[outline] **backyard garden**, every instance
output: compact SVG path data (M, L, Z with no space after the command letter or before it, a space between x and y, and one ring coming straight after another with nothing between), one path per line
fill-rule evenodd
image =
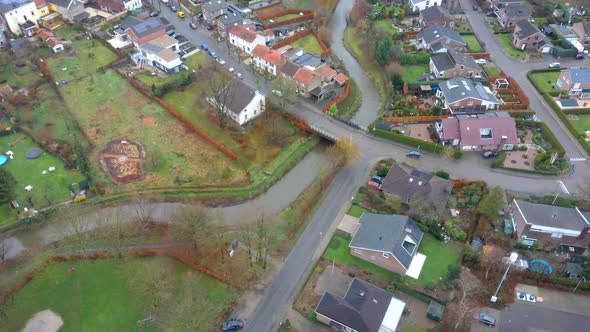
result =
M308 35L290 44L294 47L299 47L301 48L306 52L317 55L322 54L323 50L319 42L315 36L314 34L308 34Z
M471 34L469 35L461 35L461 36L467 45L468 48L470 52L483 52L483 49L476 36Z
M45 310L51 310L63 323L60 331L125 331L138 329L138 321L151 317L142 327L142 330L152 331L163 330L195 330L195 328L210 330L217 328L239 295L238 291L210 277L191 270L183 264L164 257L136 258L86 260L50 264L36 274L31 281L15 294L13 298L2 308L5 315L3 329L10 331L21 330L35 314ZM29 322L38 326L39 321Z

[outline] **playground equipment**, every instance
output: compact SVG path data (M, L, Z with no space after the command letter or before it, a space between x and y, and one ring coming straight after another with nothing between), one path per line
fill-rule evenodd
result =
M136 323L137 327L142 327L148 324L153 321L154 321L154 317L150 315L150 316L147 317L143 319L137 321Z
M552 268L545 260L541 259L535 259L530 262L530 269L540 274L552 274L553 271Z

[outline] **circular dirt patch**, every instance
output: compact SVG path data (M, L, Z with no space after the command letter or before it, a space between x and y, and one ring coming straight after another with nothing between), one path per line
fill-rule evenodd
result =
M530 162L526 161L525 160L524 165L529 166L530 166Z
M136 142L124 140L114 140L109 142L101 154L100 159L101 168L115 181L121 183L125 183L142 180L144 176L142 168L142 165L145 159L145 151L142 145Z
M152 127L156 125L157 122L155 117L151 117L152 116L148 117L144 117L142 120L144 125L148 127Z
M510 160L511 165L512 164L516 164L518 162L515 160Z
M37 313L28 321L22 332L56 332L63 325L63 321L61 317L52 311L47 309Z

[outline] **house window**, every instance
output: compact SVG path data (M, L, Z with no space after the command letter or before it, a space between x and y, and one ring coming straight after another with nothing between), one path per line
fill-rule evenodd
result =
M490 128L480 128L480 138L485 139L491 139L492 137L492 129Z
M389 258L389 256L390 256L388 252L383 252L383 257L385 258Z
M371 260L375 261L376 259L376 257L374 256L369 257L371 258Z
M555 233L552 233L551 236L553 238L562 238L563 234L562 233L558 233L559 232Z
M469 101L467 105L469 106L473 106L474 102L473 104L473 101Z
M354 249L354 253L359 254L357 255L362 255L363 254L361 250L357 249Z

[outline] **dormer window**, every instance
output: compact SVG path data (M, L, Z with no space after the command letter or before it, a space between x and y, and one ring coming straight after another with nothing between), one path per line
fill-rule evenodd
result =
M492 129L490 128L481 128L480 131L480 138L485 139L491 139L492 137Z
M410 236L406 235L402 244L402 247L411 255L413 255L415 251L417 246L416 243Z

